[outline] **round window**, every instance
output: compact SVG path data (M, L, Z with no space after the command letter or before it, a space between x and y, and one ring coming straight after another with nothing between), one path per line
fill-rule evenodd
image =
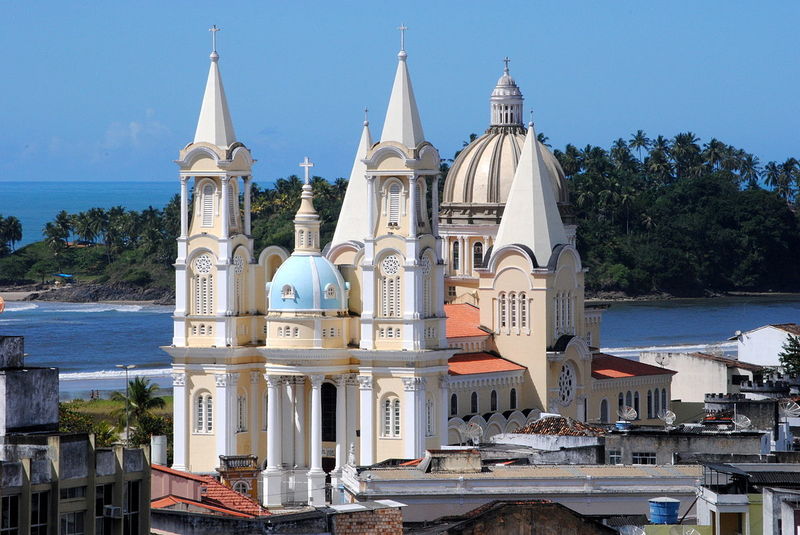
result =
M385 257L381 263L381 270L384 276L393 276L398 274L400 267L400 261L399 257L395 255Z
M564 363L561 368L558 381L559 395L559 399L563 405L568 405L573 399L575 391L575 373L573 367L568 363Z
M211 255L207 254L204 254L195 259L194 264L194 269L195 273L200 274L206 274L210 273L213 265Z

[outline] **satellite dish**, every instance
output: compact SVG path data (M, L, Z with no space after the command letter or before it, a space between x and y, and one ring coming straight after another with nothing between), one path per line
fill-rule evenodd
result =
M676 419L676 415L673 411L665 409L661 409L658 414L658 418L664 422L665 427L669 428L674 423Z
M779 407L781 415L788 418L793 418L800 417L800 406L795 402L791 400L785 400L780 403Z
M461 445L465 443L467 439L467 425L466 423L462 421L457 424L457 429L459 436Z
M646 532L641 527L632 525L625 526L621 526L618 531L622 535L646 535Z
M688 528L684 530L684 535L700 535L700 531L699 533L695 528Z
M520 428L519 424L516 422L510 422L507 427L506 432L507 433L512 434L517 432Z
M746 416L741 414L737 414L732 421L737 430L745 430L751 427L752 423L750 419Z
M620 419L629 422L637 419L638 415L637 411L632 407L626 406L619 410L618 411L618 415Z
M478 445L483 435L483 428L479 425L473 422L468 425L466 434L468 439L471 440L473 445Z

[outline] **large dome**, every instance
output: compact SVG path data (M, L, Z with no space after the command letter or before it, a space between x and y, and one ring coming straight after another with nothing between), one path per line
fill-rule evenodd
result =
M446 178L443 197L443 204L505 204L509 193L526 135L526 128L520 125L512 126L492 126L483 134L461 151L451 168ZM569 196L563 170L554 156L547 147L539 142L539 148L559 203L569 203Z
M346 283L336 267L325 258L319 255L303 255L293 254L277 270L269 286L269 312L291 311L298 312L342 311L347 309L347 290Z

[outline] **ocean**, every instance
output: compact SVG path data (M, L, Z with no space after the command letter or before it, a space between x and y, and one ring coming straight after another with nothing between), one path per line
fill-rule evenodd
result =
M116 304L89 304L38 302L10 302L0 317L0 335L25 335L26 361L31 366L59 367L60 371L62 397L83 395L91 389L111 389L124 388L124 372L114 367L118 364L135 364L132 375L145 375L167 389L171 386L168 355L158 347L170 344L172 334L171 307L148 305ZM658 301L615 302L604 312L601 337L602 350L615 355L633 357L641 350L650 348L688 350L694 350L718 343L724 351L735 350L735 344L726 340L738 330L745 331L764 324L800 321L800 296L770 296L766 297L736 297Z

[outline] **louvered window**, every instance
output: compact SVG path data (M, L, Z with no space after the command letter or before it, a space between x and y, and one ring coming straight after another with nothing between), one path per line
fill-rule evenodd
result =
M202 214L202 227L209 227L213 226L214 210L214 193L215 187L211 184L207 184L203 186L201 198L202 204L201 210Z
M501 293L499 297L499 324L501 330L505 330L508 324L507 315L507 298L505 293Z
M510 306L510 324L512 329L516 329L518 324L517 321L518 320L517 315L517 302L515 293L510 293L508 297L509 302Z
M231 229L236 228L236 224L238 220L238 197L233 186L230 182L227 187L228 193L228 212L229 224Z
M401 189L400 185L395 183L389 187L388 205L389 225L399 225L400 211L400 201Z
M528 307L527 298L525 293L521 293L519 296L519 309L520 319L519 324L522 329L527 329L528 325Z
M415 200L417 222L421 222L424 220L423 215L422 209L423 205L423 192L421 186L417 186L416 189L416 202Z
M481 242L476 242L473 246L473 267L481 267L483 260L483 246Z

